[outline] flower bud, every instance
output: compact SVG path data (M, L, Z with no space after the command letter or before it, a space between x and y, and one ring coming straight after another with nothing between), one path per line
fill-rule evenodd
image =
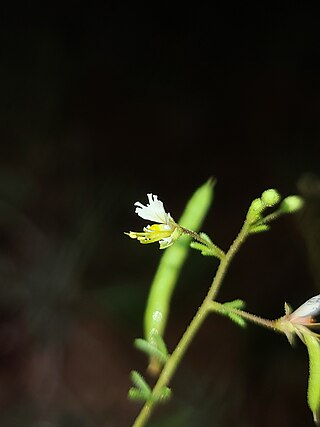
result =
M280 201L281 197L277 190L273 189L269 189L265 191L264 191L261 196L261 200L264 202L267 207L270 207L275 205Z
M265 205L260 198L257 198L253 200L248 211L247 216L247 220L251 223L253 223L259 220L263 211L266 207Z
M294 195L286 197L281 203L280 208L280 209L282 213L292 213L297 211L302 208L304 203L303 199L300 196Z

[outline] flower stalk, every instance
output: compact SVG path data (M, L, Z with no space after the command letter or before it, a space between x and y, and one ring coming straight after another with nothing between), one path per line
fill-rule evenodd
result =
M198 250L204 255L214 256L218 258L220 262L206 296L171 355L166 352L163 357L162 350L156 345L156 352L153 346L153 339L149 340L149 334L146 342L142 340L138 341L140 347L145 351L156 356L160 352L163 368L153 389L149 391L142 378L135 374L136 386L134 390L134 396L140 398L143 393L146 397L145 402L132 427L144 427L150 418L156 405L159 401L159 397L164 400L170 396L169 384L191 342L208 315L213 311L228 316L242 327L246 320L286 335L291 344L294 336L298 335L307 347L313 367L310 372L320 372L320 363L315 363L315 353L320 354L319 336L307 327L315 324L314 316L320 313L320 296L312 298L292 313L286 304L286 312L284 316L275 320L265 319L242 310L244 301L238 300L223 304L216 301L219 292L224 278L231 262L238 251L249 235L269 230L269 223L282 214L294 212L302 207L303 201L297 196L290 196L283 200L277 210L265 215L265 211L280 203L281 197L277 190L271 189L262 193L261 197L256 199L251 203L241 230L226 253L216 246L206 234L196 232L175 222L171 215L165 211L163 203L153 194L148 194L148 204L144 205L139 202L135 203L137 214L142 218L156 223L145 227L142 232L130 232L124 233L143 244L158 242L161 250L167 248L177 241L182 235L187 235L194 239L190 246ZM317 381L314 373L309 383L310 394L309 405L313 412L315 421L319 422L320 412L320 377ZM162 320L162 312L157 309L154 313ZM160 343L163 337L159 334Z
M217 295L222 284L222 281L225 275L231 261L248 235L248 227L244 225L225 256L221 261L218 268L209 290L197 312L171 355L168 359L152 391L152 395L156 395L164 386L168 386L180 362L194 337L208 315L212 310L212 302ZM145 426L151 415L154 409L155 403L154 399L151 399L146 402L134 423L132 427L141 427Z

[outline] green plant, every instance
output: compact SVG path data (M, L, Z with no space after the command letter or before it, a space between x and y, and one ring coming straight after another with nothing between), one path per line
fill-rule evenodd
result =
M135 346L149 356L149 371L158 378L152 390L142 375L133 370L132 375L133 386L129 392L129 398L145 402L132 427L142 427L147 423L155 407L171 397L170 382L185 353L206 317L213 312L226 316L240 326L244 326L248 321L287 335L290 344L297 335L307 347L310 363L308 390L308 403L316 423L320 423L320 351L319 336L311 328L317 325L313 318L320 313L320 296L313 297L292 313L289 306L285 303L285 314L277 320L265 319L242 310L246 304L240 299L225 303L221 303L216 300L224 278L231 261L246 239L251 235L269 230L271 222L283 214L294 213L303 206L303 200L298 196L289 196L283 199L275 189L268 189L251 203L242 227L229 249L225 252L212 242L208 235L198 231L207 213L213 198L214 181L210 180L196 191L189 201L181 218L177 223L165 210L162 202L154 195L148 194L149 203L145 206L136 201L136 213L142 218L157 223L146 227L140 232L130 232L125 234L143 244L159 242L161 249L166 249L152 283L145 313L145 337L135 340ZM207 294L174 350L169 354L164 339L164 334L172 292L185 259L189 247L199 251L205 256L211 256L219 259L219 264Z

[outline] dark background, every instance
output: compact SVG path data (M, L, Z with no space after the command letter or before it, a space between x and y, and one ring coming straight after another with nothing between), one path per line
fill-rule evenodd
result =
M285 300L296 307L320 290L319 249L319 74L319 21L317 11L295 1L273 6L261 1L254 5L203 4L175 7L168 1L144 7L132 2L106 2L106 6L49 6L41 10L25 6L2 8L0 38L0 422L3 426L67 427L130 426L140 407L127 401L130 369L145 371L146 359L132 347L133 339L142 335L142 317L149 286L160 256L158 245L142 246L124 236L122 231L139 230L145 223L134 214L134 201L146 202L147 191L158 195L174 218L178 218L192 192L210 177L217 178L215 201L203 228L226 250L241 226L248 204L266 188L275 187L284 195L300 193L307 199L303 214L279 219L268 233L251 237L232 264L220 296L222 301L242 297L250 311L273 319L282 315ZM283 337L251 325L244 332L224 318L210 317L199 333L173 379L174 400L156 412L149 426L287 426L313 426L312 417L306 402L308 363L306 350L300 342L293 350ZM174 294L166 340L172 350L208 289L216 264L192 252Z

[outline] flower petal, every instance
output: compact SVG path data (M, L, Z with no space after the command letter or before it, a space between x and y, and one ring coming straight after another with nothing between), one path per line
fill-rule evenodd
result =
M137 206L135 211L141 218L159 223L165 224L169 224L171 218L170 214L165 211L164 207L163 202L158 199L157 195L153 195L152 193L147 193L149 203L145 206L141 202L137 202L133 205Z
M303 319L311 319L315 316L319 315L320 311L320 295L316 295L308 300L294 311L290 315L290 319L292 322L299 323L299 318L302 322Z

